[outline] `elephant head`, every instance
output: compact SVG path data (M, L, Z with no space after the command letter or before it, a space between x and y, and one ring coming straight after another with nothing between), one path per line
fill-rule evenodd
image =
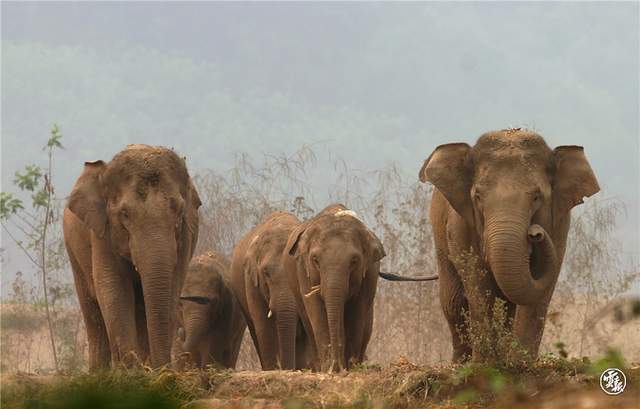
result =
M179 334L183 343L181 350L189 353L194 364L199 367L203 366L210 361L209 357L201 356L201 345L208 344L206 339L213 324L219 315L225 313L224 306L229 304L231 295L224 283L224 276L228 268L228 263L214 252L208 252L192 259L187 270L185 281L180 298L180 318L183 328L183 334Z
M329 356L321 356L321 360L331 359L331 366L336 366L340 369L345 368L345 330L344 315L346 302L359 294L366 277L377 280L379 262L385 255L383 245L373 232L369 230L353 211L340 204L334 204L325 209L312 219L302 224L291 233L285 250L288 255L295 257L298 268L309 280L311 291L304 297L309 297L315 294L322 298L325 306L330 342ZM311 321L318 317L310 317Z
M295 299L289 285L282 257L290 229L276 228L262 230L254 236L248 247L244 267L245 285L249 292L258 292L268 312L267 318L274 321L278 340L279 355L281 369L295 369L295 345L298 314ZM276 356L270 351L264 351L266 356Z
M175 307L187 263L190 259L197 240L198 228L198 208L201 203L187 171L185 161L169 149L144 145L130 145L107 163L102 161L86 162L83 173L74 186L69 199L68 208L92 230L96 237L107 241L113 252L131 265L139 273L143 294L152 365L157 366L170 362L170 346Z
M473 245L481 254L493 273L496 282L506 297L515 304L530 305L541 301L553 291L564 253L570 210L588 197L599 191L598 183L580 146L559 146L552 151L538 134L518 128L491 132L482 135L473 147L463 143L452 143L438 146L424 163L419 175L421 182L429 181L438 189L478 239Z

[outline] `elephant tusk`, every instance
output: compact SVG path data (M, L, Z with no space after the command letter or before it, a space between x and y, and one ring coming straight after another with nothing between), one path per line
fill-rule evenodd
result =
M304 296L305 298L309 298L310 297L314 294L320 291L320 285L315 285L317 286L312 286L310 291L306 294Z
M271 309L270 309L267 315L267 318L271 318L273 314Z

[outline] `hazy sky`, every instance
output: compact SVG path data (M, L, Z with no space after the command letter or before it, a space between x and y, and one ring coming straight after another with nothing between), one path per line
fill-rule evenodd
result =
M323 141L324 146L348 159L349 165L357 169L376 169L395 161L410 178L416 178L422 162L438 144L456 141L473 142L483 131L511 126L529 126L543 135L551 147L566 144L582 144L603 189L599 196L620 198L626 206L628 215L620 220L617 236L627 255L638 257L639 205L639 3L325 3L2 3L2 190L8 190L15 170L42 157L41 147L53 122L61 124L66 148L58 157L56 183L60 195L67 195L85 160L108 159L130 142L170 145L187 157L190 168L223 170L231 166L234 153L247 152L251 154L293 152L303 144ZM5 253L10 266L15 256Z

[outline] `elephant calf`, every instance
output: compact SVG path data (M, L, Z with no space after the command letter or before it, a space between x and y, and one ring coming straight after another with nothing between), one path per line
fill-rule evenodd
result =
M309 365L307 358L314 355L307 350L310 345L306 341L293 293L289 287L286 273L283 264L283 251L290 233L301 223L294 215L286 212L275 212L266 217L264 221L244 236L234 249L232 264L232 288L242 308L263 369L268 370L276 369L279 365L283 369L303 368Z
M220 254L209 251L193 259L189 265L178 308L178 321L180 325L176 342L177 346L174 355L179 355L183 352L188 352L192 363L197 367L201 368L214 363L229 368L235 368L246 324L238 303L229 286L229 264Z
M381 260L385 255L383 245L373 232L369 230L353 211L340 204L335 204L328 207L313 218L297 227L289 236L284 256L291 289L295 295L308 338L314 342L320 370L340 370L363 361L372 330L373 320L373 306Z

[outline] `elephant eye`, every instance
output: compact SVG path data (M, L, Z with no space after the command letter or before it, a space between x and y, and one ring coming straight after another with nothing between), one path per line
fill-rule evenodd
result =
M314 254L311 258L313 263L316 268L319 268L319 258L315 255Z
M539 192L535 192L533 197L533 201L535 202L539 202L542 198L542 196L540 192L538 191Z
M129 214L126 208L122 208L119 213L121 218L125 220L127 220L129 218Z
M184 201L180 199L171 198L170 201L170 206L171 208L175 213L178 218L182 218L184 215L185 208L184 203Z

